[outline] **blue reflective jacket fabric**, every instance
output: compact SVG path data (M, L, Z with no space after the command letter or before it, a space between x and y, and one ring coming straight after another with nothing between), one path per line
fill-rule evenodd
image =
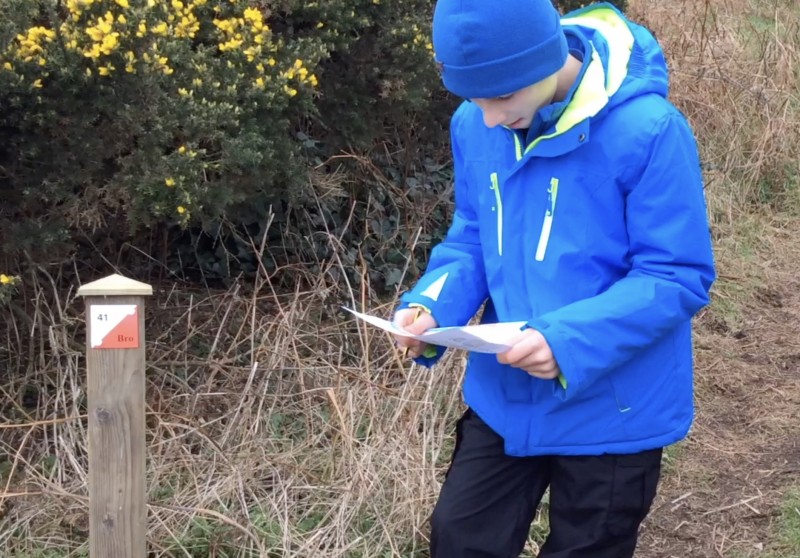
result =
M418 304L429 309L440 326L465 325L484 305L482 323L521 321L543 333L562 371L562 381L538 379L497 361L495 355L470 353L463 387L465 401L505 440L506 453L513 456L631 453L668 445L685 437L693 420L693 373L691 317L709 302L708 294L715 275L699 158L694 137L683 115L667 101L668 75L663 53L650 31L629 21L611 5L599 3L563 17L564 28L582 37L588 49L583 74L570 102L553 127L526 146L512 129L485 127L479 106L465 101L454 114L450 127L455 170L455 212L446 238L433 249L428 268L415 287L401 298L401 307ZM417 359L423 365L432 366L444 351L439 347L436 357Z

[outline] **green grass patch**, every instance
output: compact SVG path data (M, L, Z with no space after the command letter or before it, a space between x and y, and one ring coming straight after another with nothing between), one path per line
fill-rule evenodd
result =
M791 490L786 496L776 530L777 543L779 547L769 558L795 558L800 555L800 487Z
M663 451L661 464L662 466L662 478L673 473L676 470L678 462L684 452L685 442L678 442L678 443L665 447Z
M797 558L800 554L800 486L788 491L783 502L778 519L771 530L770 543L763 549L757 548L737 549L731 552L728 558Z

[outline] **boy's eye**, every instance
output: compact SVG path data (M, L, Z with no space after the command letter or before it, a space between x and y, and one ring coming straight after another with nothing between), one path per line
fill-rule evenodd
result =
M514 94L512 93L510 94L509 94L497 97L496 99L502 101L508 100L508 99L512 98Z

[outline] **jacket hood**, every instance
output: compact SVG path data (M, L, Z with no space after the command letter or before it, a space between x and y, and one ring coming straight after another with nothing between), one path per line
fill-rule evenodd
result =
M666 98L668 91L668 73L663 51L649 30L628 20L619 10L607 3L600 3L569 13L561 21L565 33L577 35L584 45L584 69L570 101L556 122L552 132L540 136L525 146L517 135L513 136L519 161L539 146L538 154L545 156L560 155L578 147L587 135L590 121L603 118L608 111L641 96L654 95ZM475 120L482 122L479 109L470 103L464 103L464 112L470 112Z
M663 51L655 38L647 29L630 21L612 5L603 2L567 14L562 20L565 31L576 33L590 46L586 54L591 59L570 105L563 116L560 128L565 129L586 118L595 117L605 111L641 95L654 94L666 97L668 92L668 73Z

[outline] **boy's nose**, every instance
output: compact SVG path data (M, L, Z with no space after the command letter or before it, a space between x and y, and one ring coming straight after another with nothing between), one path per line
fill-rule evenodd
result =
M489 108L484 108L483 113L484 122L487 127L492 128L504 122L506 116L504 111L496 110Z

